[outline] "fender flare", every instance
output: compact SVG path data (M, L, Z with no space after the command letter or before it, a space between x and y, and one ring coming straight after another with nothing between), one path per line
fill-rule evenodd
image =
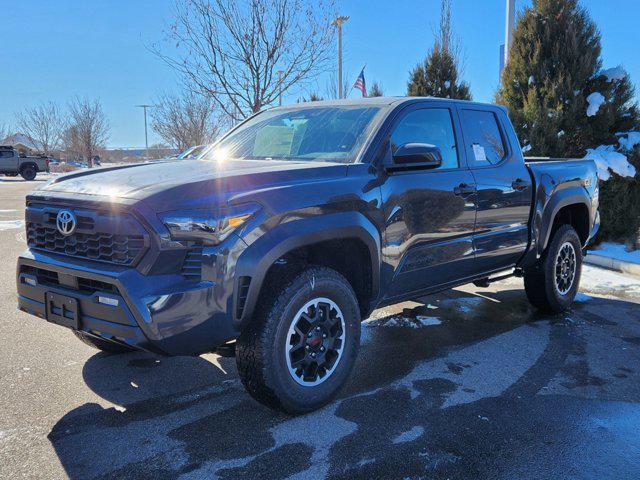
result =
M588 218L591 218L591 209L584 190L582 187L572 187L564 190L556 192L542 209L538 216L540 228L537 240L537 252L540 256L547 247L554 222L559 211L567 206L582 205L587 209L588 214Z
M359 212L343 212L299 219L280 224L252 243L240 256L236 264L234 283L233 319L235 329L241 332L251 319L265 278L270 267L280 258L295 249L328 240L354 238L362 241L367 246L371 260L372 286L372 298L377 298L380 286L380 257L381 245L380 234L372 222ZM238 318L237 307L240 277L252 277L242 313Z
M30 166L33 167L38 173L40 170L36 162L28 161L20 164L18 170L20 173L26 167Z

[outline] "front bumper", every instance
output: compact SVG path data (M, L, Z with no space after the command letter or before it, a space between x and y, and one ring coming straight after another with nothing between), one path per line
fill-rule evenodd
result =
M78 262L30 249L19 257L17 267L17 283L18 303L21 310L44 319L48 318L46 293L62 295L77 300L79 330L112 341L156 353L168 355L195 355L208 352L239 335L233 327L232 315L227 314L231 305L229 289L210 281L189 282L180 274L162 275L142 275L138 270L110 265L88 266Z

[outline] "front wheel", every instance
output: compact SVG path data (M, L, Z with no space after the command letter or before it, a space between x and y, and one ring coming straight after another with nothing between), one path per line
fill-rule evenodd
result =
M578 291L581 274L582 260L581 242L574 228L569 225L563 225L555 233L547 249L536 267L524 274L524 283L527 296L531 304L543 311L558 313L564 311L570 307Z
M270 407L294 414L309 412L330 402L347 380L356 360L360 339L360 314L357 300L352 288L346 279L336 271L322 267L312 267L299 274L285 286L263 294L260 304L256 308L256 316L238 340L236 350L237 365L240 377L247 391L258 401Z

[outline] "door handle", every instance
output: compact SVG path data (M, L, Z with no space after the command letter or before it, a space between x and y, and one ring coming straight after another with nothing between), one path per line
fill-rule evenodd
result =
M460 185L456 186L453 190L454 194L459 196L462 195L467 195L471 194L476 193L476 186L472 184L461 183Z
M518 178L512 182L512 188L517 191L521 191L525 190L529 187L530 183L525 180Z

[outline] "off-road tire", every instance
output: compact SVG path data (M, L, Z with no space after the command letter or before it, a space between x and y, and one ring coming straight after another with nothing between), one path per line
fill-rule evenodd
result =
M254 317L237 341L236 360L240 378L249 394L261 404L292 414L301 414L317 409L330 402L337 394L348 378L355 363L359 348L361 319L357 298L349 282L337 272L328 268L316 266L307 269L280 284L267 285L256 307ZM341 311L345 324L343 350L331 374L322 383L312 386L301 385L295 380L287 365L287 339L290 326L303 306L317 298L326 298L335 303Z
M130 352L135 350L131 348L126 346L111 342L95 337L89 335L84 332L80 331L73 330L74 335L84 343L92 347L107 353L117 354L121 353L125 353Z
M36 169L32 166L25 166L20 170L20 174L24 180L29 181L33 181L36 177L37 173Z
M571 306L579 288L582 264L582 249L581 242L574 228L569 225L564 225L557 229L543 255L535 267L526 271L524 275L524 282L526 294L531 304L541 311L557 313L565 311ZM561 248L568 243L572 245L575 255L575 272L572 284L568 291L564 294L559 291L556 282L555 267Z

